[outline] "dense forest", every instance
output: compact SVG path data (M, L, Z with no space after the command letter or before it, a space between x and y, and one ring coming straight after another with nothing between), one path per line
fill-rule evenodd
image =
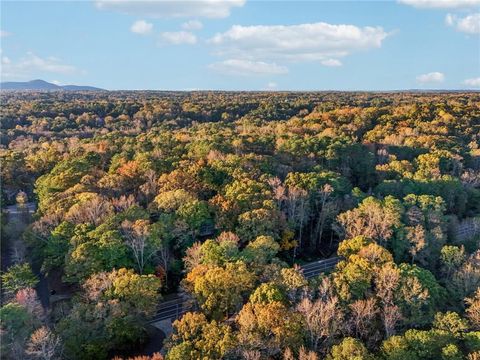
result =
M1 92L2 265L1 352L4 359L198 359L367 360L480 359L480 92L425 93L159 92ZM192 310L173 322L173 328L154 355L142 352L149 340L148 321L173 294L182 294L194 303ZM312 261L339 256L336 268L307 279L301 266Z

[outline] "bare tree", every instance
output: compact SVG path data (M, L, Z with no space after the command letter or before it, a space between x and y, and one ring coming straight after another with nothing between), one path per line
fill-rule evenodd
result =
M461 178L462 184L463 184L467 187L472 188L479 187L480 185L480 171L478 170L468 169L462 173Z
M377 164L383 165L384 164L388 163L389 157L390 156L388 151L386 148L382 148L377 150Z
M42 306L38 298L36 290L32 288L27 288L19 290L16 294L15 297L16 302L24 307L34 318L38 319L43 320L44 315L44 311Z
M291 349L289 348L285 349L285 350L283 354L283 360L295 360L295 357Z
M412 264L414 263L417 256L420 253L427 247L427 242L425 228L421 225L417 225L413 227L407 227L407 238L410 244L409 251L412 258Z
M199 242L195 242L193 245L186 250L186 254L184 258L183 259L184 264L187 271L190 271L198 265L200 264L202 258L201 251L201 245Z
M332 208L331 206L327 206L327 201L330 197L333 192L333 188L330 184L326 184L322 187L320 199L321 207L318 219L316 225L315 230L313 233L313 240L312 242L318 250L322 238L326 219L331 212Z
M158 248L157 255L160 260L161 264L162 269L163 267L164 273L164 278L166 284L168 281L168 275L170 260L171 254L170 250L168 246L165 245Z
M288 192L286 198L286 215L288 221L294 224L295 228L297 228L299 233L298 236L299 241L297 246L294 249L294 258L296 255L297 249L302 247L302 233L303 227L305 222L308 217L307 198L308 194L305 190L298 188L293 187L289 187Z
M43 216L33 224L32 229L41 236L48 237L53 229L58 226L63 219L64 214L59 211L55 211L57 212L52 212L47 214Z
M300 348L298 360L317 360L319 359L317 354L313 351L310 351L303 346Z
M450 286L463 298L467 297L474 293L480 286L480 250L478 250L470 256L464 263L461 268L454 273Z
M150 355L141 355L125 358L119 356L115 356L112 360L164 360L164 356L157 352Z
M341 226L342 234L347 238L351 238L362 235L378 241L383 245L391 238L394 232L394 228L400 224L400 219L401 213L396 209L389 206L374 198L370 197L363 201L358 208L344 212L338 216L338 221Z
M131 249L137 265L140 274L142 274L146 263L151 257L155 255L157 249L151 245L149 241L150 233L149 224L148 220L137 220L133 223L128 220L122 221L121 227L127 246Z
M468 353L467 360L480 360L480 351L475 351L473 352L469 354Z
M96 196L91 199L75 205L67 212L66 218L76 224L89 223L94 225L98 225L102 222L104 218L111 214L113 212L112 205L99 196Z
M350 319L350 330L355 337L362 338L368 340L374 339L373 333L375 330L374 322L378 313L378 309L374 298L370 298L363 300L357 300L350 305L351 314Z
M296 358L294 354L290 348L287 348L284 352L283 356L283 360L297 360L295 359L302 360L318 360L318 356L314 351L310 351L303 346L301 346L299 350L298 358Z
M157 181L158 179L156 174L155 171L150 169L145 172L145 178L146 180L144 184L140 186L140 191L142 192L146 199L147 203L151 202L157 193L158 191L158 183Z
M479 287L476 291L476 292L472 298L467 298L465 301L468 306L466 313L471 323L474 327L475 329L479 330L480 328L480 289Z
M283 203L286 199L286 189L279 178L275 177L268 180L268 184L272 187L274 196L276 201L277 201L278 208L281 209L283 205Z
M111 202L116 212L120 212L125 210L136 204L135 196L131 195L123 195L118 198L111 199Z
M318 299L314 302L307 297L303 297L296 309L304 316L308 335L309 341L313 349L317 350L323 345L329 344L333 340L334 336L340 332L343 327L343 314L337 297L328 297L325 299Z
M396 305L385 305L381 312L384 328L385 334L386 339L395 334L395 330L398 323L403 317L400 308Z
M84 292L86 299L92 302L99 302L101 297L105 290L111 287L112 283L112 279L107 272L101 272L92 277L84 281L83 287L85 291Z
M27 261L26 256L26 250L25 243L22 241L14 241L12 245L11 254L11 259L14 264L19 264L24 263Z
M395 295L400 283L400 271L393 265L388 264L381 268L375 279L375 283L377 292L377 296L382 305L381 316L384 328L385 334L387 338L395 334L395 327L402 318L401 312L398 306L394 303Z
M423 223L424 221L424 215L422 211L418 206L414 205L407 210L406 215L409 224L413 226L415 226Z
M261 358L261 352L257 350L244 350L242 353L242 358L245 360L260 360Z
M32 357L44 360L51 360L60 356L62 344L60 338L54 334L45 326L43 326L35 331L31 336L27 344L25 352Z
M375 282L377 295L380 300L383 304L392 304L395 298L395 293L400 283L400 273L398 269L395 265L391 264L387 264L382 267L375 278Z

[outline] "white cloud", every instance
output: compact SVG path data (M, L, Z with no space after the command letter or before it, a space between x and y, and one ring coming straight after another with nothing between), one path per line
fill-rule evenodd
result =
M476 77L478 78L471 78L464 80L463 84L466 85L470 87L480 87L480 77Z
M266 86L265 90L273 90L277 89L278 85L276 82L268 82Z
M13 35L9 32L4 30L0 30L0 38L4 38Z
M260 61L255 61L240 59L229 59L220 62L214 63L209 65L209 68L217 72L228 75L248 76L253 75L277 75L284 74L288 73L288 69L284 66L278 65L274 63L268 63Z
M451 14L447 14L445 18L445 21L446 25L451 26L453 26L455 22L455 16Z
M138 20L133 23L130 29L133 33L139 34L142 35L146 35L152 32L153 27L153 23L149 23L144 20Z
M193 33L185 31L180 31L176 32L164 32L160 34L160 38L161 38L160 44L165 43L165 42L171 44L175 45L186 44L194 44L197 42L197 38Z
M54 84L59 86L63 85L60 81L56 80L51 80L50 82Z
M450 14L446 15L445 21L447 25L455 27L457 31L464 32L470 34L480 34L480 13L475 13L466 16L462 18L458 18L457 16Z
M476 13L467 16L458 20L457 25L457 29L460 31L472 34L479 34L480 32L480 13Z
M416 80L420 83L424 84L431 83L442 83L445 79L445 77L443 73L439 72L429 72L431 73L424 74L417 76Z
M67 74L72 74L81 72L76 67L62 63L61 60L54 57L43 58L38 56L31 52L29 52L22 58L17 61L13 61L4 55L1 61L2 65L1 70L1 75L2 79L30 79L38 77L42 73L53 73L66 75Z
M187 17L224 18L229 16L232 8L237 7L242 7L246 0L95 0L96 7L100 9L116 11L127 14L138 16L156 18Z
M398 2L403 4L412 6L418 8L441 8L445 9L450 8L450 9L461 8L470 8L480 6L480 0L398 0Z
M182 24L182 28L186 30L199 30L203 28L203 23L198 20L191 20Z
M332 25L324 22L314 23L294 25L258 26L247 26L235 25L225 32L217 34L208 41L217 48L217 55L240 59L262 61L274 60L275 61L282 60L295 62L306 61L324 61L328 64L339 65L334 60L348 55L353 52L382 47L382 41L389 35L380 27L365 27L361 28L353 25Z
M418 8L441 9L459 9L463 8L468 9L479 9L480 5L480 0L398 0L398 2ZM464 32L470 34L480 34L480 13L476 13L472 13L463 17L458 17L457 15L447 14L445 20L446 25L453 27L458 31Z
M342 62L336 59L327 59L322 61L321 60L321 64L325 66L333 67L337 67L342 66Z

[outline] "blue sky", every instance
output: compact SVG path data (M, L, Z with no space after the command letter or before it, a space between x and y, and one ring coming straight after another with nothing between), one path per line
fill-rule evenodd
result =
M235 0L155 1L106 0L84 1L1 1L1 81L23 81L39 78L64 84L84 84L110 89L148 89L171 90L210 89L229 90L368 90L480 88L480 0L322 1L277 1Z

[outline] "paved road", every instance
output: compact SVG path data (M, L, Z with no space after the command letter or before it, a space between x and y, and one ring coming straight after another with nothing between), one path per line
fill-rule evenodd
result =
M10 215L17 215L25 212L25 210L28 210L28 213L31 214L35 213L36 208L36 204L32 202L26 203L23 208L17 205L11 205L4 208L3 211Z
M194 301L181 296L178 297L160 304L157 309L157 313L147 322L152 323L164 320L174 320L180 318L183 314L194 309L195 305ZM323 272L333 269L340 260L339 256L309 263L301 266L304 276L308 279L316 276Z
M312 278L319 275L319 274L329 270L332 270L335 266L340 260L339 256L333 258L325 259L305 264L301 267L303 271L304 276L308 279Z
M178 297L166 302L161 303L157 308L157 312L147 323L152 323L164 320L174 320L179 318L188 311L192 311L194 307L193 301L188 299L185 297L178 296Z

